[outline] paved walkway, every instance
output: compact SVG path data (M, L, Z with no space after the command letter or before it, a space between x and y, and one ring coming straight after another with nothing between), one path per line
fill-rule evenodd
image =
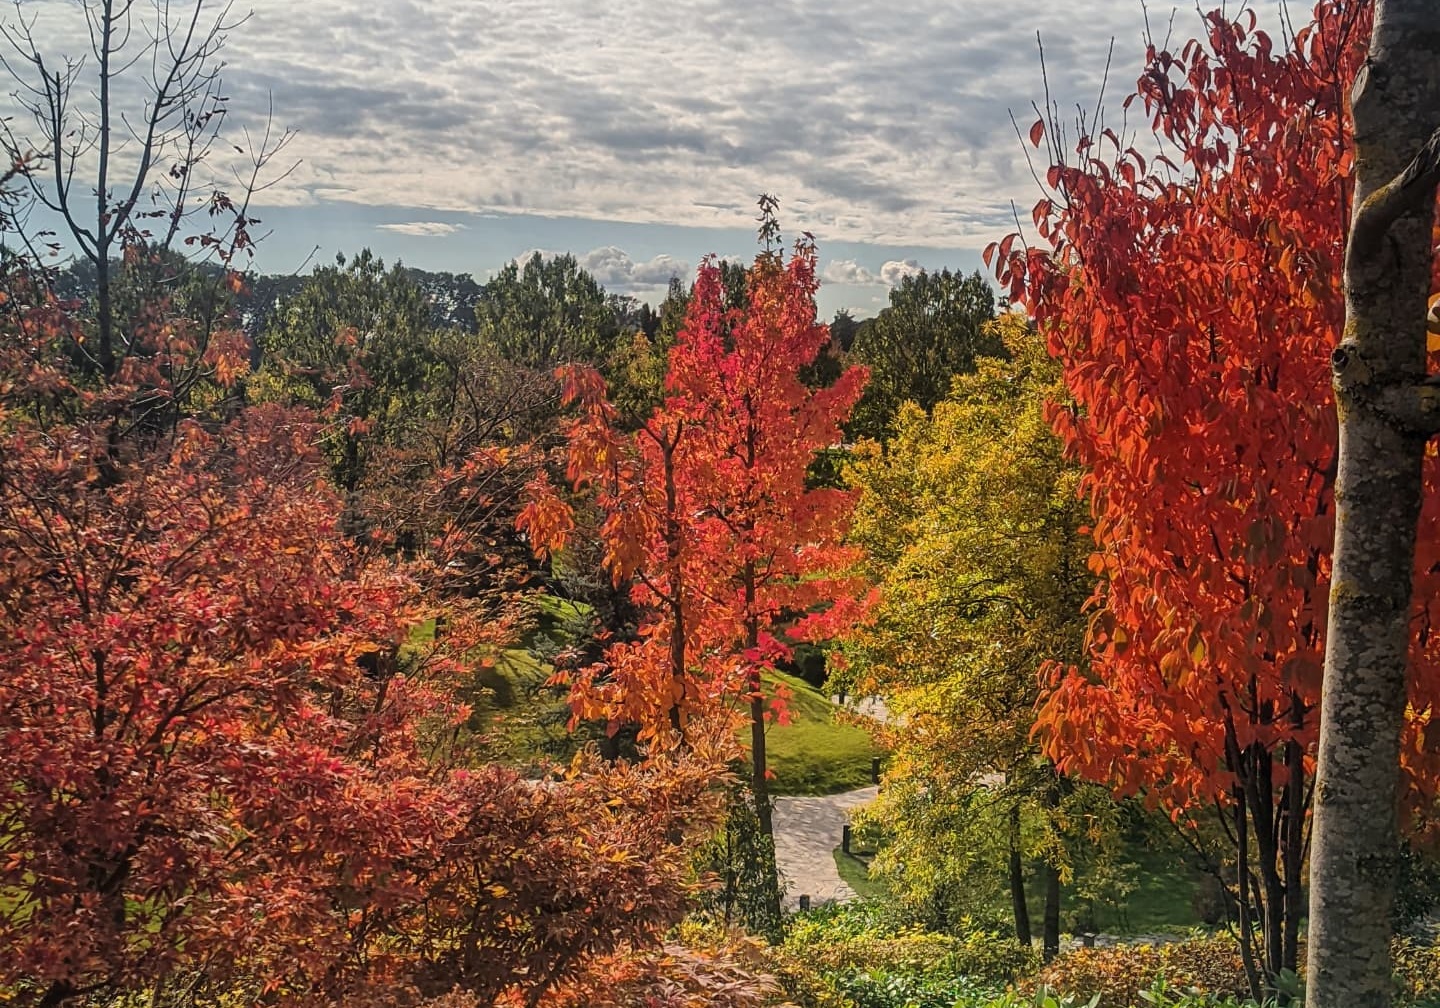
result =
M773 816L777 864L787 889L785 903L787 909L796 909L801 894L810 896L813 906L828 901L843 902L855 898L856 893L839 877L832 851L841 844L843 826L848 820L850 810L867 803L877 796L879 788L872 786L841 794L818 797L776 797Z

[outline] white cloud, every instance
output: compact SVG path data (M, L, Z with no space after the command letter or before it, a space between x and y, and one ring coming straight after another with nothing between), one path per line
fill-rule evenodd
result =
M378 229L412 236L429 237L439 237L456 233L464 228L464 224L453 224L431 221L418 221L402 223L392 223L377 225Z
M635 262L627 252L615 246L604 246L577 257L579 265L590 273L603 285L612 290L626 290L666 286L672 277L686 278L691 270L689 264L666 254L658 255L644 262Z
M267 207L333 200L376 206L419 206L438 211L523 213L613 221L754 228L754 193L777 193L786 235L810 229L822 240L971 249L1011 229L1011 201L1029 207L1037 195L1007 113L1012 108L1025 128L1031 101L1044 99L1034 34L1043 33L1050 94L1060 109L1094 105L1112 35L1117 40L1108 93L1117 98L1140 70L1144 13L1135 0L1091 0L1079 6L1046 0L917 0L900 12L890 0L836 0L832 3L635 0L604 5L588 0L334 0L250 0L255 14L228 37L225 76L229 125L254 127L272 97L277 125L300 128L287 156L303 160L296 172L261 197ZM55 66L61 53L80 54L88 45L84 22L71 5L34 4L47 21L36 29ZM1195 34L1199 19L1182 11L1174 26L1177 40ZM1262 18L1270 18L1278 0L1257 0Z
M860 285L872 285L880 282L873 273L853 260L833 260L824 267L822 274L822 280L830 283Z
M904 278L913 276L923 271L921 266L914 258L904 260L891 260L884 263L880 268L879 275L881 282L892 287L898 285Z

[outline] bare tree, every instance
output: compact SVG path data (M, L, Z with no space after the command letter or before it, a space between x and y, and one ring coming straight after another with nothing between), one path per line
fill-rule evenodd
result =
M266 168L292 137L290 131L274 131L269 120L258 138L244 132L245 147L227 142L222 134L228 100L222 93L219 54L230 31L244 22L227 2L149 0L137 10L137 0L77 0L90 39L87 55L47 55L37 37L35 8L16 0L13 18L0 26L8 51L0 53L0 62L18 85L13 97L32 127L21 131L11 119L0 124L0 141L13 164L22 166L30 200L58 219L62 241L95 270L96 307L94 347L84 351L92 367L109 378L133 348L133 334L118 325L114 294L116 259L135 249L165 254L179 241L226 267L251 244L249 202L255 194L279 182L292 168L262 183ZM14 213L15 233L32 258L39 261L37 242L54 233L28 230L24 210ZM225 154L233 189L222 176L221 165L207 163L217 152Z
M1309 921L1309 1004L1319 1008L1375 1008L1390 1004L1389 919L1396 874L1400 734L1405 707L1415 542L1422 497L1422 463L1427 441L1440 432L1440 388L1426 372L1426 314L1431 286L1436 187L1440 177L1440 114L1440 43L1434 0L1377 0L1369 55L1353 90L1356 175L1355 207L1344 269L1347 326L1332 361L1340 421L1336 532L1315 797Z

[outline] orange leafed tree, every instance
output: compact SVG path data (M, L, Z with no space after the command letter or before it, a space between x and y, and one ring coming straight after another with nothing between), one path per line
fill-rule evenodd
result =
M652 948L685 911L689 866L683 830L711 822L713 768L697 760L657 761L639 769L581 763L541 783L502 768L455 766L451 743L466 712L453 698L459 663L504 643L505 623L458 620L432 649L407 646L408 628L446 599L422 599L411 568L361 551L342 531L342 502L327 481L315 416L277 403L242 410L230 421L173 419L165 383L176 343L165 330L135 332L126 365L112 378L73 367L78 332L71 313L18 272L0 274L0 692L0 974L0 985L19 1005L51 1006L118 995L178 1004L227 995L249 1003L415 1005L459 987L450 1004L538 1003L626 947Z
M727 309L719 264L708 262L699 270L686 318L669 357L665 402L634 432L623 431L594 371L572 371L566 394L582 411L570 427L567 477L576 490L588 490L601 513L607 565L617 581L634 580L636 602L649 614L635 641L613 644L599 663L574 677L576 715L640 724L642 738L728 748L737 702L751 726L751 783L764 836L771 835L764 736L769 715L763 674L789 655L792 640L826 638L863 609L863 587L847 573L855 558L842 543L854 497L847 491L809 485L809 470L817 455L841 442L840 426L861 393L866 372L852 367L827 389L810 389L799 377L826 344L827 329L815 321L816 252L806 238L788 258L769 245L748 271L745 304ZM557 545L570 530L571 518L550 487L537 484L523 521L537 543ZM783 695L770 701L783 718Z
M1328 362L1344 317L1340 283L1353 173L1347 93L1365 52L1371 9L1365 1L1323 0L1310 24L1277 44L1246 11L1234 24L1215 12L1205 18L1205 35L1174 52L1148 48L1145 70L1128 105L1153 126L1156 151L1148 158L1110 130L1083 127L1072 153L1053 119L1034 124L1032 142L1049 141L1048 195L1033 210L1042 245L1022 250L1017 235L988 250L1013 298L1027 305L1060 361L1076 407L1052 410L1054 427L1083 466L1094 513L1094 568L1102 577L1090 626L1092 673L1056 668L1039 718L1048 750L1062 768L1156 795L1180 818L1217 805L1234 842L1236 910L1253 985L1296 965L1333 535L1336 422ZM1412 809L1434 801L1439 750L1435 725L1439 540L1421 536L1406 764ZM1425 520L1440 516L1431 497ZM1440 477L1431 458L1428 483Z

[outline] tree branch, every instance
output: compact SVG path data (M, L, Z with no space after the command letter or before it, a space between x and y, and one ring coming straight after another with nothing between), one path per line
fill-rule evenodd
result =
M1432 198L1435 187L1440 181L1440 129L1437 129L1400 174L1367 197L1357 209L1350 236L1346 256L1346 271L1350 270L1355 263L1373 261L1380 250L1381 243L1392 225L1405 214L1420 209Z

